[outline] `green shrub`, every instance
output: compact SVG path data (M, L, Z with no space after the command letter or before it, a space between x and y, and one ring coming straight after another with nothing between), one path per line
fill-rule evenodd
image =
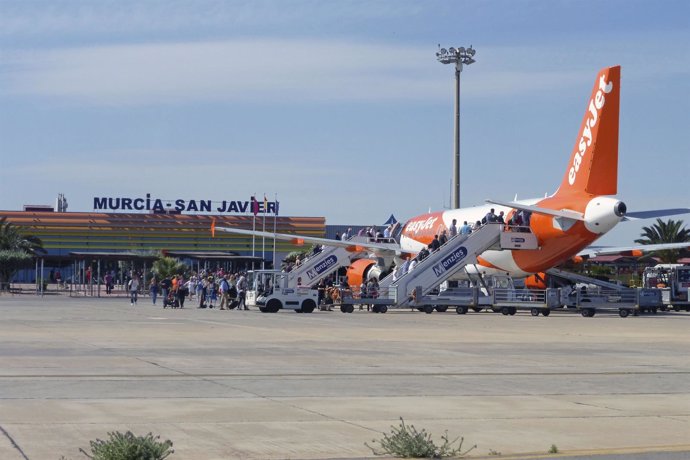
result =
M132 432L128 431L123 434L119 432L113 432L107 433L110 439L106 441L99 439L90 442L91 450L91 455L82 449L78 449L90 459L97 460L163 460L173 453L172 447L173 443L169 439L159 443L160 436L153 436L151 432L144 436L135 436Z
M421 431L417 431L414 425L406 426L402 417L400 417L401 422L398 428L391 426L391 431L390 435L384 433L384 437L380 441L372 440L373 443L379 443L380 449L373 447L366 443L364 444L376 455L389 455L406 458L429 458L460 457L465 455L478 446L475 445L463 452L462 449L464 438L457 438L453 441L449 441L447 430L441 438L443 442L442 446L438 446L431 440L431 434L422 429ZM459 439L459 444L457 448L452 447Z
M559 453L559 451L558 447L554 444L552 444L548 452L548 453L553 454Z

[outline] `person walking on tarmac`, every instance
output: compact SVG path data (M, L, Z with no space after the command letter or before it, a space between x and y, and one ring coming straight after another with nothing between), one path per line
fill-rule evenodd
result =
M169 277L165 277L160 283L159 286L161 290L161 295L164 300L167 299L169 291L172 287L172 283Z
M190 292L187 283L185 283L183 275L178 275L178 281L177 296L179 303L180 308L184 308L184 303L186 298Z
M228 276L227 275L223 277L222 276L219 287L220 293L220 307L219 305L220 310L226 310L226 306L228 306L229 293L230 287L228 280Z
M154 275L151 280L149 286L150 295L152 300L152 304L155 306L158 293L159 286L156 278Z
M241 310L243 306L243 310L249 310L246 304L246 293L248 286L247 280L243 272L237 282L238 297L238 301L237 310Z
M130 294L131 306L132 306L136 305L137 301L139 285L139 280L138 275L134 274L132 278L129 282L128 285Z

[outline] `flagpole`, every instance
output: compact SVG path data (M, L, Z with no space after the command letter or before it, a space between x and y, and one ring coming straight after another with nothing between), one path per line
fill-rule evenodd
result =
M256 207L255 209L256 201L255 196L252 196L251 200L253 219L253 232L257 231L256 230L255 228L256 220ZM252 269L254 269L255 245L255 236L253 233L252 238Z
M267 202L266 195L264 192L264 202L263 200L264 206L262 220L262 232L266 233L265 232L265 221L267 209ZM266 268L265 267L265 235L266 234L262 235L262 269Z
M273 233L274 233L273 238L273 268L275 271L276 267L276 223L278 212L278 206L277 194L275 194L274 220Z

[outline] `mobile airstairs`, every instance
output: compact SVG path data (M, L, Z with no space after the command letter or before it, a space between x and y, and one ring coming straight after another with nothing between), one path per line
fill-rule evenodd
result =
M315 286L321 279L325 278L340 268L349 266L354 259L362 258L363 254L372 251L364 247L357 247L357 243L375 243L377 246L399 252L400 248L399 244L392 238L375 238L360 236L353 236L347 241L353 245L349 247L327 246L321 252L312 255L307 258L298 266L293 268L287 275L287 283L290 288L294 288L298 286Z
M536 235L525 233L504 231L504 224L487 224L468 235L458 235L417 263L412 270L400 275L390 275L380 281L377 292L360 293L357 289L345 290L341 295L341 312L352 312L355 304L372 306L374 312L385 312L389 307L400 308L406 307L431 310L438 301L437 295L431 293L439 286L462 270L468 265L475 264L479 255L488 249L537 249ZM455 305L451 298L444 300L444 305Z
M581 289L562 290L561 303L567 307L577 308L584 317L593 317L597 311L617 311L621 317L626 317L631 314L636 315L640 312L656 313L663 305L661 292L657 289L641 288L631 288L618 284L559 269L553 268L546 271L547 274L557 278L564 279L573 284L579 283L582 285Z
M305 259L301 264L295 267L289 272L283 272L276 270L254 270L248 272L248 280L249 288L246 295L246 305L258 308L261 312L274 313L284 309L294 310L299 313L312 313L317 306L318 300L318 290L311 288L322 279L328 276L341 267L350 265L354 259L370 254L371 248L358 246L358 243L374 243L378 248L390 250L392 254L398 252L400 248L395 240L388 238L373 238L356 236L347 241L353 245L346 247L329 246Z

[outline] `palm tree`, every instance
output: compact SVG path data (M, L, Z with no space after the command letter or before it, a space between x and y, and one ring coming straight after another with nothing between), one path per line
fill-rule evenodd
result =
M180 262L176 259L171 257L161 257L153 263L153 272L161 279L170 277L174 275L180 274L184 274L187 270L186 264Z
M685 228L682 220L676 221L670 218L667 222L657 219L655 224L650 227L643 227L641 235L643 237L634 241L643 245L650 244L685 242L690 242L690 230ZM655 251L660 258L665 263L675 263L683 250L664 250L662 251Z
M38 252L44 252L40 238L30 235L24 235L18 227L7 221L7 217L0 217L0 250L16 250L30 254L34 254Z
M19 268L26 266L32 258L32 255L38 252L45 252L42 247L42 243L40 239L34 236L24 235L16 226L8 222L5 216L0 219L0 290L9 287L9 282Z

